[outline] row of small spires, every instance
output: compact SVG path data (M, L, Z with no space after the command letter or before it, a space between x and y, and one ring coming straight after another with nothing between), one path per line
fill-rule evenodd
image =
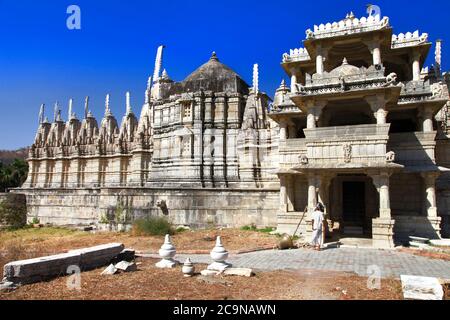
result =
M54 105L54 122L62 121L61 110L60 106L57 100ZM44 117L45 109L45 104L42 104L40 108L39 115L39 124L44 123L49 123L48 117ZM89 109L89 96L86 96L85 100L84 111L84 118L88 118L93 117L92 113ZM72 119L76 119L76 115L73 111L73 98L69 99L68 114L68 122ZM110 94L107 94L105 100L105 116L113 116L110 108ZM132 110L130 96L130 92L126 92L126 115L132 114Z
M170 79L165 68L160 75L160 69L162 66L162 58L164 46L159 46L158 49L155 64L155 70L153 76L148 77L147 88L145 94L145 104L149 104L149 98L153 84L161 80L168 80ZM259 93L259 68L258 64L254 64L253 69L253 84L252 88L254 93ZM54 104L54 121L62 121L61 112L58 101ZM68 116L68 121L76 118L76 114L73 111L73 101L72 97L69 101ZM105 101L105 116L113 115L110 109L110 94L107 94ZM40 108L39 117L39 124L49 121L47 117L44 118L45 108L45 104L42 104ZM84 118L93 117L91 112L88 107L89 101L88 95L85 99ZM126 92L126 115L132 113L130 98L130 93ZM216 53L212 51L211 60L218 60Z

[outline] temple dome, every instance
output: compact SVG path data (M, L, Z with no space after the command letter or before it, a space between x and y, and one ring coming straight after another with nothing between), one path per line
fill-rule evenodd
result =
M333 70L329 73L335 76L346 76L358 74L360 73L360 69L357 67L349 64L346 58L345 57L341 65Z
M247 94L249 86L238 74L229 67L219 61L214 51L211 57L208 61L193 72L182 82L183 86L185 92L193 92L201 90L219 92L238 92Z

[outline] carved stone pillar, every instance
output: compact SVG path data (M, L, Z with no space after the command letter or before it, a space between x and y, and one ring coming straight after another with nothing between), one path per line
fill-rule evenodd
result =
M311 212L313 211L317 203L317 194L316 187L317 189L318 180L315 174L309 174L308 177L308 211Z
M290 212L294 211L295 196L294 181L294 177L293 175L289 175L286 179L287 179L287 211Z
M413 81L420 81L420 59L421 57L420 52L414 52L413 54L412 63L412 67Z
M326 106L327 102L325 101L313 102L315 101L309 101L307 104L307 127L308 129L312 129L317 127L317 122L319 119L322 113L324 107Z
M373 65L378 65L382 64L381 55L380 44L380 40L378 39L374 39L374 40L366 42L366 44L368 47L368 48L372 55L373 59Z
M419 116L422 121L422 128L423 132L430 132L434 131L433 124L433 112L429 108L423 107L420 111Z
M374 95L376 96L370 96L365 98L365 99L370 106L374 114L375 119L376 117L377 124L386 124L386 120L388 112L386 111L385 106L385 100L384 96L378 95Z
M319 44L316 49L316 73L319 74L323 74L324 70L324 61L326 57L328 51Z
M296 71L295 69L291 69L291 92L296 92L296 85L298 82Z
M439 215L437 215L436 192L436 180L439 174L435 172L430 172L426 173L421 174L423 178L425 190L426 199L425 204L426 213L429 218L435 218Z
M379 193L379 208L380 218L391 219L390 199L389 188L389 174L383 172L376 175L372 175L372 179L374 184L376 188Z
M279 125L280 127L280 139L281 141L285 141L287 138L287 127L288 125L286 121L281 121Z
M371 175L374 184L379 194L379 218L372 219L372 232L373 244L375 247L390 248L394 247L394 225L395 221L391 217L390 199L389 190L389 178L390 174L387 172L380 172Z
M288 211L288 210L287 201L288 203L287 196L287 180L285 175L280 175L280 212L284 213Z

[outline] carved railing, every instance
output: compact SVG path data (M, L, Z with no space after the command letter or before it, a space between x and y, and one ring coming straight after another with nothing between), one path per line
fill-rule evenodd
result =
M435 165L435 148L436 144L435 140L437 132L433 131L434 132L417 132L395 133L391 134L388 143L388 149L396 153L396 162L408 166L418 166Z
M355 164L359 165L363 164L367 165L371 163L385 163L394 161L393 155L387 153L387 146L390 124L379 125L375 124L363 125L332 127L309 129L304 129L307 143L307 151L305 157L301 160L305 164L320 164L333 167L342 164Z

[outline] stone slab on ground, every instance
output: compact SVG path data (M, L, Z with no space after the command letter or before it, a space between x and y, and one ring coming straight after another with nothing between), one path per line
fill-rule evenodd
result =
M117 273L118 271L118 269L112 264L111 264L100 274L103 275L113 275Z
M450 239L438 239L434 240L430 240L431 245L441 247L450 247Z
M221 273L218 271L208 270L206 269L201 271L201 275L206 277L211 276L215 276Z
M405 299L422 300L443 300L443 289L439 279L431 277L425 277L405 275L401 275L402 288L404 297Z
M87 270L106 265L124 249L124 245L119 243L113 243L82 249L72 250L67 253L25 260L11 262L5 265L3 274L7 281L24 284L42 281L54 277L67 274L67 268L70 266L77 266L82 270Z
M223 273L224 275L233 276L239 276L250 277L254 275L253 270L249 268L227 268Z
M118 262L115 266L116 269L126 272L132 272L137 270L137 266L136 263L132 262L124 261Z

